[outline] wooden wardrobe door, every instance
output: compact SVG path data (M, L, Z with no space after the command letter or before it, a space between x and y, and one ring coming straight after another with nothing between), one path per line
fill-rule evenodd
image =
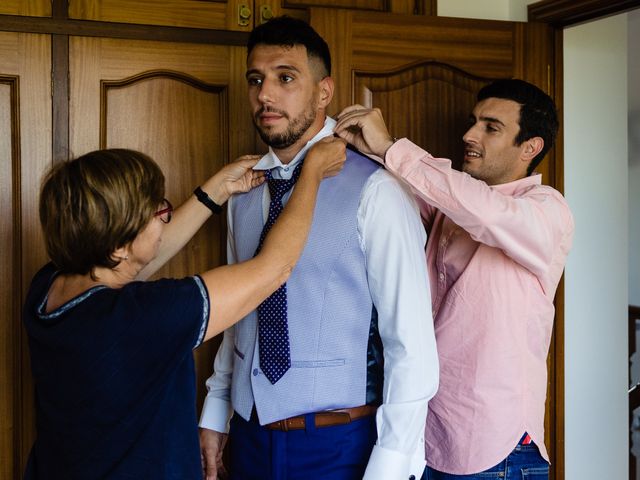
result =
M38 193L41 175L51 164L51 86L50 75L51 55L50 38L46 35L0 32L0 253L0 361L0 479L21 478L25 459L32 444L35 420L33 413L33 395L27 343L21 323L21 308L30 280L46 259L38 218Z
M46 17L51 16L52 7L51 0L3 0L0 4L0 14L27 16L37 16Z
M157 161L166 176L166 196L175 206L179 205L191 195L194 188L238 155L255 151L255 138L246 102L245 57L244 48L209 45L184 44L78 37L71 37L70 42L70 124L72 157L99 148L123 147L142 151ZM224 215L214 215L182 250L155 277L185 277L225 263L226 241L226 225ZM198 398L200 405L204 394L204 381L212 372L213 359L221 337L200 347L196 352Z
M89 20L111 22L198 28L221 29L227 28L227 20L230 15L229 2L225 1L175 0L168 2L159 2L155 0L75 0L69 3L69 17L73 19Z
M496 78L521 78L535 84L553 97L559 96L553 84L554 58L553 29L543 24L477 20L386 14L381 13L317 8L310 11L311 23L330 45L333 61L333 76L336 86L330 113L334 114L352 103L381 108L392 135L399 137L406 136L435 156L451 158L456 165L462 155L462 136L466 130L477 91L481 86ZM548 363L549 376L545 424L546 444L550 448L552 476L559 465L562 470L563 407L562 308L558 308ZM543 175L543 182L562 190L562 180L555 166L555 147L536 170Z

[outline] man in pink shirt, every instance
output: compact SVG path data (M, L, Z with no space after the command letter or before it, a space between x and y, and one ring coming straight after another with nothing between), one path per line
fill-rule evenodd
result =
M429 237L426 250L432 294L433 315L440 362L440 387L430 402L425 434L427 467L423 480L492 478L516 479L548 479L548 457L544 442L544 417L547 375L546 363L554 316L553 300L572 242L574 222L567 204L560 192L541 184L541 176L533 171L553 144L558 127L557 113L551 98L532 84L519 80L499 80L481 89L470 119L470 128L464 136L465 152L462 172L454 170L449 159L436 158L406 139L396 140L389 134L380 110L354 105L340 113L335 132L365 153L374 156L411 187L418 200Z

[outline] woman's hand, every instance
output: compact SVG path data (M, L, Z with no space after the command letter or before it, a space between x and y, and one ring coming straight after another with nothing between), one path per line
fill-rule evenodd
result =
M340 138L329 136L317 142L307 153L302 169L303 173L306 171L314 173L319 180L329 177L337 175L342 169L346 160L346 142Z
M245 155L240 157L235 161L226 165L221 169L201 187L213 200L216 204L221 205L225 203L232 194L239 193L243 193L248 191L264 182L264 172L252 170L262 155Z

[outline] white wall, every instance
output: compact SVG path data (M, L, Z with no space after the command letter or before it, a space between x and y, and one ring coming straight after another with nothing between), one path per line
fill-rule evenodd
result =
M486 19L516 21L527 21L527 5L538 0L438 0L437 8L437 12L439 16L466 18Z
M636 10L628 14L628 120L629 156L629 303L640 307L640 144L640 58L637 54L637 47L640 43L640 10ZM632 450L636 458L640 457L640 409L636 409L634 413ZM640 354L632 354L631 383L634 384L640 381ZM640 462L637 462L636 478L640 480ZM636 329L636 345L640 347L640 335Z
M638 55L638 47L640 43L640 10L636 10L628 14L628 63L629 141L629 258L629 303L640 307L640 55Z
M564 30L564 118L565 140L564 149L565 195L574 213L576 225L575 242L565 270L565 455L566 480L628 479L627 339L628 269L627 42L627 15L624 14Z
M437 9L438 16L484 19L510 20L509 13L509 6L510 0L496 0L488 1L466 0L438 0Z

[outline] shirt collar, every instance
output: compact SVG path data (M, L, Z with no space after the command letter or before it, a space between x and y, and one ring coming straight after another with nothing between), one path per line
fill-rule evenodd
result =
M496 185L491 186L491 188L503 194L512 196L521 192L527 189L532 186L541 184L542 178L542 174L532 174L532 175L510 182L502 184Z
M263 156L253 168L255 170L286 169L288 171L295 167L306 154L309 149L322 138L333 135L333 130L337 122L333 118L326 116L323 128L310 140L305 145L295 156L289 164L284 165L270 147L268 153Z

